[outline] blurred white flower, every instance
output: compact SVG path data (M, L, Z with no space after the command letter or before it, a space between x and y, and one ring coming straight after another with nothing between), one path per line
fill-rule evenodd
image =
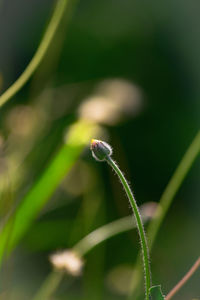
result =
M68 272L69 273L74 276L77 276L81 275L83 265L83 261L81 258L75 251L71 250L66 250L58 252L57 252L51 255L50 256L50 261L55 268L59 270L63 270Z
M79 116L84 119L91 120L100 123L111 125L113 125L120 121L123 117L137 115L140 111L142 107L142 94L139 88L131 83L125 80L119 79L106 80L99 84L96 89L93 96L91 96L85 100L79 109Z
M123 79L112 79L108 80L104 80L102 83L101 82L97 88L97 94L99 94L111 99L116 103L121 111L128 114L136 114L141 109L142 105L142 93L139 87L128 81Z

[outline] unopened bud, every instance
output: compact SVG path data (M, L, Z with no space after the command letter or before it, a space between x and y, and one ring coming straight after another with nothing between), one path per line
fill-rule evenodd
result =
M110 145L105 142L99 140L93 139L91 141L91 148L92 154L95 159L99 161L103 161L108 157L112 155L112 149Z

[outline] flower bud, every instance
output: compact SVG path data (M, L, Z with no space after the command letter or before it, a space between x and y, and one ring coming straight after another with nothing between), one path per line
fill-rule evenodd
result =
M93 139L91 141L91 148L92 154L95 159L99 161L104 161L107 157L112 155L112 149L110 145L105 142L99 140Z

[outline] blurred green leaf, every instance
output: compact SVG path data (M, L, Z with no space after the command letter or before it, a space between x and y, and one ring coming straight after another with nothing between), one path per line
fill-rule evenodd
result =
M44 172L21 202L15 211L15 212L8 220L1 232L0 237L0 262L2 259L5 251L9 254L24 235L40 211L44 206L52 195L63 179L77 160L85 146L87 145L92 137L97 134L99 127L93 123L84 121L79 121L71 126L68 132L66 141L56 155Z
M165 299L163 295L161 290L161 286L159 285L151 287L149 291L150 293L150 300L163 300Z

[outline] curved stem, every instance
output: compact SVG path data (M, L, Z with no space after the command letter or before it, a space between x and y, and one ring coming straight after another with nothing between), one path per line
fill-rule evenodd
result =
M145 233L142 221L136 201L130 188L123 174L117 165L112 159L110 156L107 156L106 160L110 166L111 166L118 176L123 186L128 198L134 213L138 229L141 242L142 252L143 261L145 277L145 285L146 299L148 300L149 298L149 291L151 284L151 274L149 260L149 254L147 242Z
M168 294L165 299L166 300L170 300L182 287L190 278L194 273L200 266L200 257L199 257L194 264L186 274L176 285Z
M34 73L41 62L46 53L49 46L54 36L60 22L64 13L66 7L69 2L69 0L59 0L55 8L53 15L47 28L43 38L35 54L30 62L24 71L16 81L0 96L0 107L2 106L20 90L33 74Z
M79 253L79 255L83 256L93 249L93 248L101 243L106 240L118 234L132 229L136 227L136 225L132 216L128 216L115 221L114 221L99 228L95 230L89 234L77 243L73 248L74 251ZM143 215L142 218L143 223L144 223L148 220L147 216Z

